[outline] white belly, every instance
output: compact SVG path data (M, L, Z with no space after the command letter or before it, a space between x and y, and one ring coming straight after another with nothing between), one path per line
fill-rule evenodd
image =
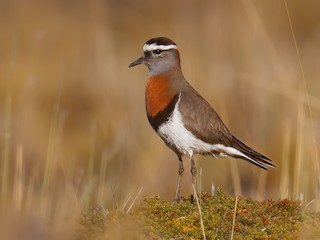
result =
M179 98L172 114L168 121L162 124L159 128L157 132L161 137L167 144L175 147L178 151L184 155L188 155L190 157L195 153L207 153L212 151L213 149L211 144L206 143L201 140L197 138L188 130L184 126L180 112L178 111L180 100Z
M168 145L173 147L179 151L182 155L186 155L191 157L195 154L210 154L214 157L226 157L229 155L239 155L248 158L248 157L238 150L232 147L221 145L223 144L210 144L203 141L199 139L188 130L185 127L183 123L181 113L177 110L179 109L180 97L179 98L173 112L171 116L168 121L162 124L159 128L157 132L160 136Z

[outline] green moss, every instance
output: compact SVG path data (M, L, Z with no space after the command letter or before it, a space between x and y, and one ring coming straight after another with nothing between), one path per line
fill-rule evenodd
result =
M304 238L302 239L320 239L320 213L317 213L309 211L305 211L303 214L303 228L301 236Z
M286 200L276 202L272 201L259 202L249 199L239 198L236 213L235 233L233 238L238 239L297 239L300 231L302 219L301 210L299 203ZM157 236L159 238L190 239L191 237L197 239L202 239L202 233L200 225L199 214L197 206L193 205L190 198L183 198L179 204L173 204L160 200L159 197L145 197L141 207L140 214L144 218L146 231L151 237ZM235 201L235 197L228 196L219 190L215 197L210 197L207 193L203 193L201 197L201 205L203 214L203 218L207 239L225 239L230 238L232 229Z
M114 211L106 215L101 208L92 209L88 214L83 216L80 221L81 228L78 232L77 239L98 239L99 236L118 225L124 220L133 223L135 231L139 233L137 239L203 239L199 216L198 207L192 203L192 197L182 198L178 204L173 204L164 200L161 200L159 196L144 197L142 202L138 209L133 214L129 215L122 212ZM234 239L313 239L320 236L319 230L320 214L303 212L299 202L287 200L258 202L251 199L243 198L239 197L236 211L236 215L234 231ZM215 196L211 196L207 193L201 193L201 206L204 226L207 239L230 239L232 230L235 202L235 197L227 195L219 190Z
M79 221L79 228L76 234L75 238L79 240L88 240L99 239L99 238L106 230L108 213L107 212L105 213L101 207L95 207L90 209L87 214L82 215L82 216Z

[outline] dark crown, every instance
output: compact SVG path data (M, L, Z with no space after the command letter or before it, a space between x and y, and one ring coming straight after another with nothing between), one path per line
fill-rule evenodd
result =
M158 38L153 38L147 41L146 44L151 45L151 44L162 45L166 46L167 45L176 45L176 43L170 39L169 39L165 37L156 37Z

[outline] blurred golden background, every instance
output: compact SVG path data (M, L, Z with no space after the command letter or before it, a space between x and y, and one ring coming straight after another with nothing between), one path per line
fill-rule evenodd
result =
M127 207L142 186L142 195L158 195L167 200L173 199L177 177L178 162L174 153L169 150L149 125L144 108L144 89L147 78L147 71L145 67L129 69L128 64L142 55L142 45L152 37L165 36L174 40L179 47L183 71L187 80L210 102L233 133L250 146L273 159L277 166L274 170L266 172L241 160L229 159L218 159L196 156L196 164L202 173L199 177L202 190L211 192L213 188L221 188L226 192L261 200L269 198L284 198L299 199L308 207L319 210L320 186L319 146L320 130L320 3L314 0L306 1L293 0L283 1L274 0L266 1L235 0L231 1L142 1L116 0L70 1L11 0L0 2L0 195L1 221L18 222L28 230L30 222L50 221L51 231L60 236L68 236L82 209L97 203L108 209ZM186 170L182 184L183 196L192 193L190 173ZM185 167L189 169L189 161L185 159ZM39 234L48 234L44 227Z

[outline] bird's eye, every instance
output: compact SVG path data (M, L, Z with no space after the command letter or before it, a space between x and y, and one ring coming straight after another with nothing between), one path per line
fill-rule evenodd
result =
M154 50L151 52L155 55L160 55L162 52L162 50L158 49Z

